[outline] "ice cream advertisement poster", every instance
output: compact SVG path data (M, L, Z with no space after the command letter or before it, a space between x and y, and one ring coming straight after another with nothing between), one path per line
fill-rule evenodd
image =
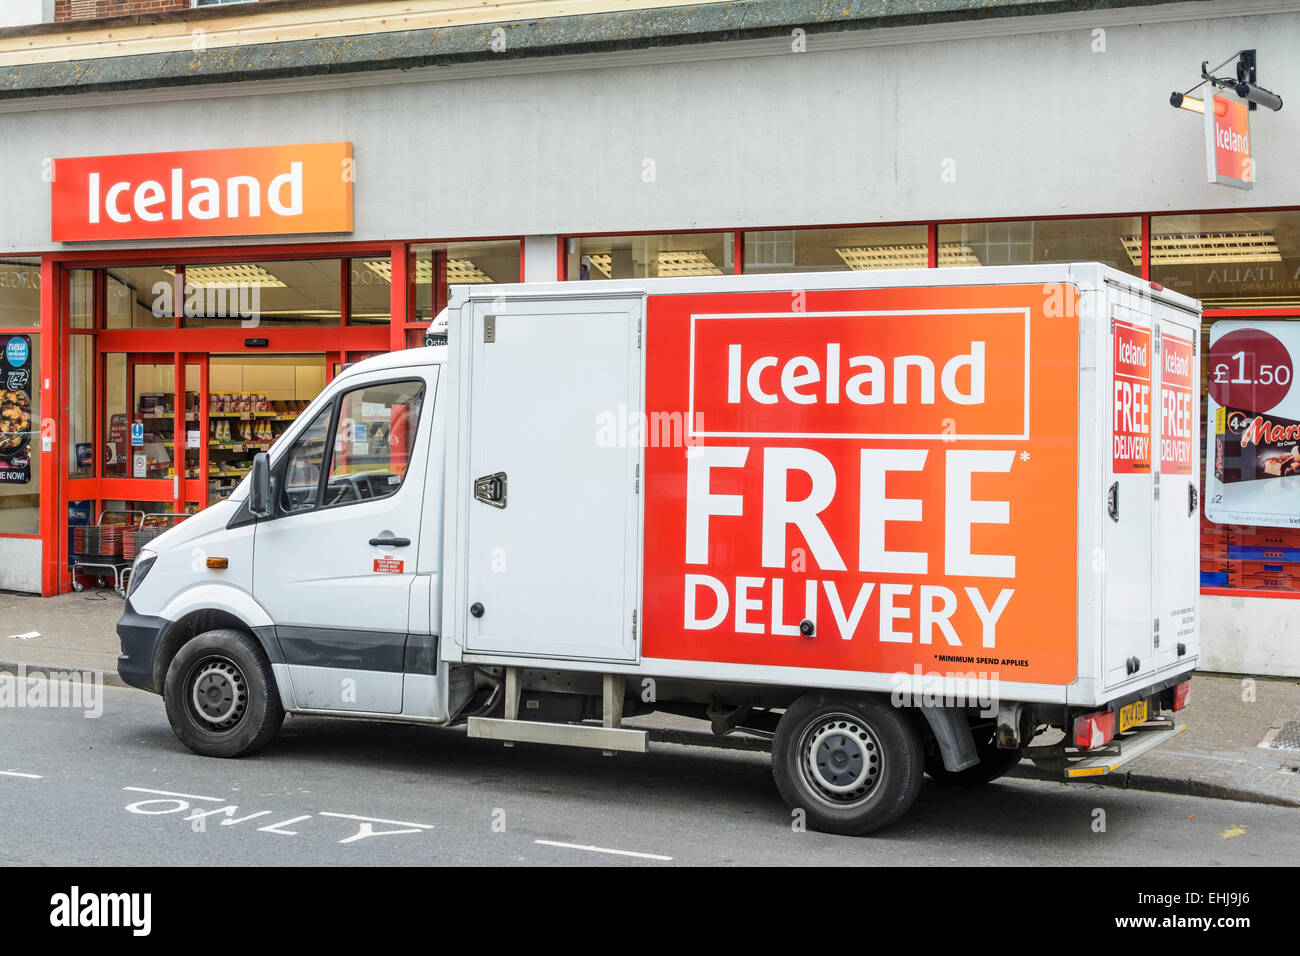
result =
M1213 323L1206 362L1207 383L1205 513L1215 523L1300 528L1300 390L1293 381L1300 352L1300 322L1232 320Z

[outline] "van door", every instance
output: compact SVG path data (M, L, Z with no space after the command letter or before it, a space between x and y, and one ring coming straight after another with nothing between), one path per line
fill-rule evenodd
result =
M631 421L640 405L639 325L642 302L638 299L520 303L507 311L485 301L472 304L468 467L474 487L468 508L466 648L472 652L615 661L634 660L638 532L638 472L642 431Z
M1109 515L1105 522L1104 569L1103 666L1106 690L1127 682L1151 677L1154 661L1153 573L1155 556L1151 547L1155 524L1154 502L1155 488L1154 470L1159 461L1154 449L1155 429L1153 418L1158 412L1153 392L1154 340L1149 314L1112 303L1110 307L1110 385L1106 398L1110 450L1106 475Z
M1157 508L1156 571L1158 577L1156 617L1159 622L1155 636L1157 667L1162 669L1198 655L1199 527L1200 522L1198 453L1200 400L1196 318L1159 303L1154 304L1158 333L1158 377L1160 495Z
M437 366L376 371L352 380L298 432L292 444L272 464L277 513L257 524L254 560L254 595L273 619L297 706L302 708L396 714L402 707L403 664L421 524L428 444L437 380Z

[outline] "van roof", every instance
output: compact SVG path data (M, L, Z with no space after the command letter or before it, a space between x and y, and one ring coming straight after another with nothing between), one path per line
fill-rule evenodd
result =
M343 378L367 372L399 368L419 367L445 364L448 360L448 349L445 345L401 350L380 354L346 366L336 378Z

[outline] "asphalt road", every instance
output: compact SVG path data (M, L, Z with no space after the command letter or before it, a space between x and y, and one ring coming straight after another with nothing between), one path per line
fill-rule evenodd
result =
M459 730L312 718L289 718L273 746L255 757L225 761L194 756L173 737L158 696L106 686L102 716L92 719L73 709L0 708L0 864L53 865L422 865L684 865L700 864L937 865L1035 864L1292 865L1300 856L1300 810L1038 781L1002 781L974 792L949 792L926 783L918 803L901 823L868 838L853 839L796 831L772 784L766 754L668 744L647 755L602 756L598 753L470 740Z

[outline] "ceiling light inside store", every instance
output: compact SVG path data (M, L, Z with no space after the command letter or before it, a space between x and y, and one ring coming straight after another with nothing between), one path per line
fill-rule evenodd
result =
M286 288L285 283L260 265L248 263L235 264L186 266L184 271L185 281L192 286L204 288ZM166 268L162 271L175 276L175 268Z
M1237 232L1157 234L1151 236L1150 259L1152 265L1205 264L1224 262L1281 262L1281 255L1274 233L1269 231ZM1120 238L1133 265L1141 266L1141 236L1126 235Z
M904 244L898 245L845 247L835 249L837 253L851 270L861 271L902 268L924 268L928 266L928 246L924 244ZM957 243L944 243L939 246L938 264L942 267L979 266L980 262L970 246Z
M707 276L724 274L704 251L660 251L657 257L658 269L657 276L664 277Z
M448 284L487 284L495 281L468 259L447 259L446 264L446 280ZM415 264L415 280L417 284L433 284L433 260L429 258L417 258ZM364 265L391 284L391 259L365 261Z

